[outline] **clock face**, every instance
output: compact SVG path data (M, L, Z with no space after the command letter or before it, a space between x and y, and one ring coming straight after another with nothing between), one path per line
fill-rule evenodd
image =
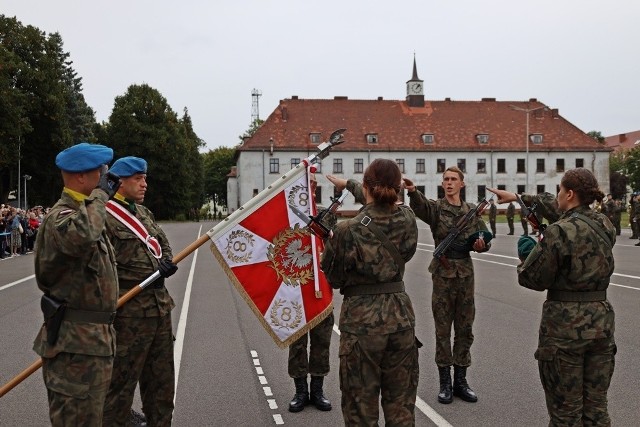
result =
M408 88L409 90L409 94L422 94L422 84L418 82L412 82L414 83L410 83Z

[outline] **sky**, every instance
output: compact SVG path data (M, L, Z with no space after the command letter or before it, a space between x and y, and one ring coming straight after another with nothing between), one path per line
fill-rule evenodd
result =
M206 144L205 150L235 146L252 121L252 89L260 90L259 117L265 120L283 99L296 95L303 99L331 99L335 96L347 96L351 99L405 99L406 81L411 78L414 55L427 100L479 100L484 97L505 101L524 101L535 97L585 132L598 131L605 136L640 130L640 54L640 3L636 0L483 0L385 0L112 0L101 2L75 0L0 0L0 13L49 33L59 32L75 69L82 78L86 102L95 110L97 121L108 121L116 96L122 96L130 85L146 83L160 92L179 116L187 107L197 134Z

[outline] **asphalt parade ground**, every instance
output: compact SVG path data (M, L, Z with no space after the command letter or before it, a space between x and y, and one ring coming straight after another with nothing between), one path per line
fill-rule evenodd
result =
M288 413L287 406L294 393L293 381L287 375L287 350L278 348L230 282L206 244L180 262L178 272L166 282L177 305L172 314L175 335L176 389L173 426L343 426L338 375L338 354L339 332L335 325L331 348L331 372L325 381L325 393L334 406L331 412L322 412L309 405L300 413ZM468 371L469 384L480 397L475 405L455 398L451 405L437 403L438 380L434 357L434 330L431 309L431 277L427 270L434 247L428 226L418 220L420 237L417 254L406 266L405 283L416 313L416 335L424 345L420 350L420 375L416 413L416 426L547 426L548 418L534 354L544 294L522 288L517 284L516 269L518 262L515 245L522 228L516 223L516 236L507 236L506 224L498 224L498 234L489 253L473 254L476 278L475 292L476 310L472 364ZM615 370L609 392L609 409L613 426L637 426L640 413L638 390L640 373L640 247L635 247L629 229L624 229L614 248L616 266L607 295L616 312L616 340L618 348ZM41 324L40 295L34 279L33 254L0 260L0 386L7 382L37 359L31 344ZM0 426L45 426L49 424L47 397L41 374L40 369L0 399ZM162 223L175 255L213 226L214 222ZM338 323L342 297L337 292L334 296L334 312ZM138 397L133 407L140 409Z

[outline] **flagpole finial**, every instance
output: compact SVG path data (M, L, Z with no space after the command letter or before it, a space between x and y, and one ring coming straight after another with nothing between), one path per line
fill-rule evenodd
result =
M316 160L320 160L328 156L330 150L334 147L344 142L344 132L346 131L345 127L334 131L329 137L328 141L321 143L318 147L319 152L314 155L310 161L310 163L314 163Z

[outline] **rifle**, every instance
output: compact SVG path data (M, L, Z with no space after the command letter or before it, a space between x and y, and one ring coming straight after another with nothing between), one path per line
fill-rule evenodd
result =
M332 236L332 231L322 223L326 215L330 213L335 213L342 204L344 200L349 193L348 189L343 189L342 194L337 198L331 198L332 203L328 208L324 209L316 215L306 215L293 205L289 205L290 209L301 219L303 220L310 231L318 237L324 240L327 238Z
M547 225L541 222L538 217L535 211L538 207L538 203L534 202L531 207L527 207L522 200L520 196L516 193L516 200L520 206L523 215L532 226L533 230L539 230L540 233L543 234L547 226Z
M446 258L445 253L464 229L468 226L470 221L475 217L481 215L485 208L489 205L489 201L485 197L476 207L465 214L449 232L447 236L437 246L434 252L434 258L440 261L443 266L447 269L451 267Z

